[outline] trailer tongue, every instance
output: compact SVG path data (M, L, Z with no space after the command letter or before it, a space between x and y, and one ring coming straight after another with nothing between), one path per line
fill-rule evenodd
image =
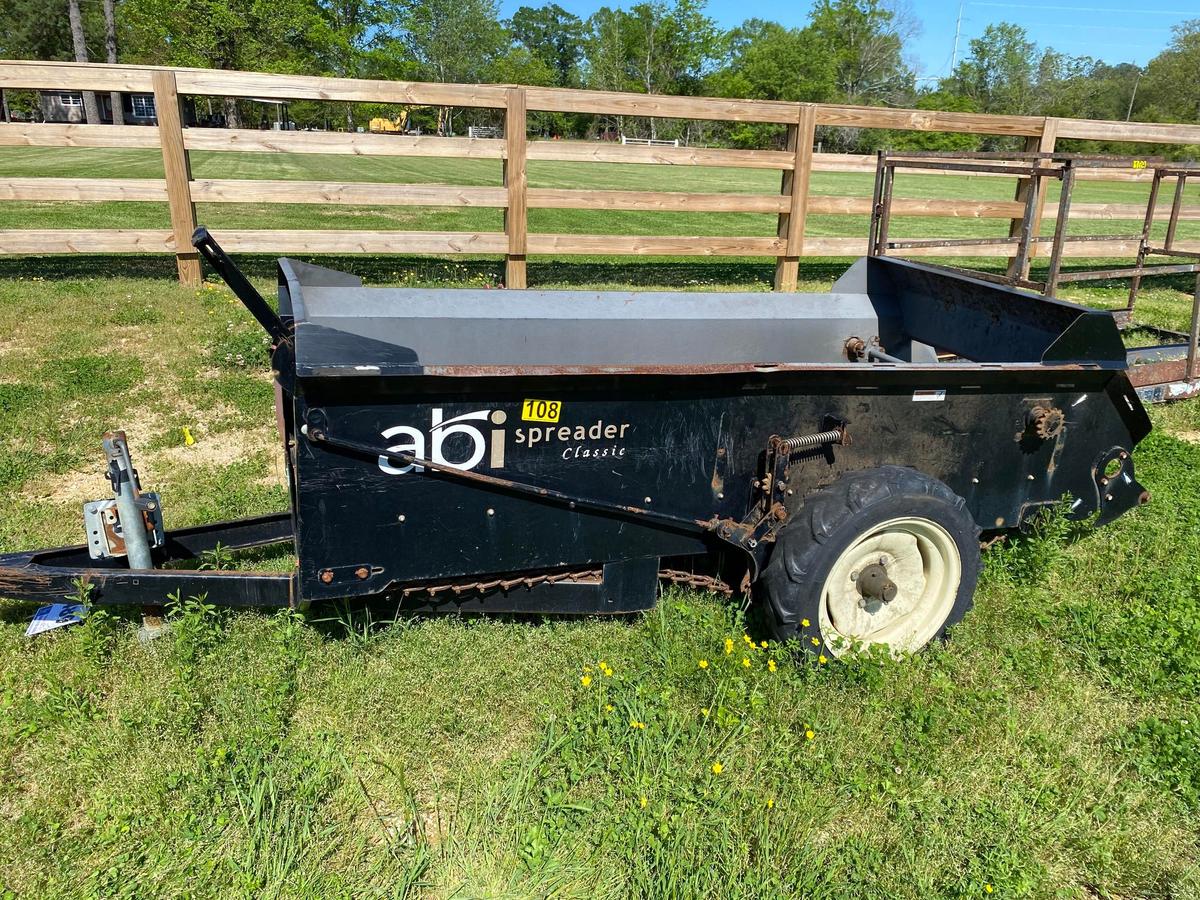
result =
M94 603L161 603L167 592L207 593L210 603L293 607L341 598L388 599L411 608L530 613L628 613L653 605L661 571L698 585L756 586L781 638L800 637L806 649L839 653L859 642L915 650L943 632L969 607L979 566L979 534L1014 529L1067 496L1070 515L1105 523L1149 498L1135 477L1130 453L1151 427L1125 372L1126 353L1111 315L886 256L860 260L825 294L606 293L365 288L353 275L280 259L278 315L240 274L203 228L194 243L270 335L292 502L290 514L167 532L150 543L155 568L130 569L120 554L91 559L89 545L0 556L0 595L38 600L61 597L79 577L91 582ZM292 541L297 559L294 573L203 572L181 567L217 542L231 548Z

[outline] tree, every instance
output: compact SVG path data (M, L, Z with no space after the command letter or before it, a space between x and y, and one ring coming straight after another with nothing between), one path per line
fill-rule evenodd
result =
M1200 19L1192 19L1174 26L1172 42L1167 49L1153 58L1147 66L1135 107L1137 118L1200 123Z
M588 32L585 42L587 64L586 83L589 88L603 90L628 90L632 88L628 71L628 53L623 26L624 14L621 10L614 10L603 6L590 17L587 23Z
M118 63L117 30L115 8L115 0L103 0L102 4L105 27L105 39L106 61L110 64ZM124 124L123 108L121 93L113 90L110 94L110 103L112 110L112 118L113 124Z
M396 20L402 44L415 61L422 77L439 82L471 82L480 80L494 59L506 44L506 35L497 18L498 5L496 0L407 0L399 9ZM438 133L452 133L452 110L443 107L439 112Z
M0 21L4 21L4 28L0 30L0 59L74 60L74 51L67 3L57 0L0 0ZM0 102L6 119L12 111L32 117L37 115L39 108L37 91L0 91ZM99 39L96 18L89 15L85 6L81 11L86 43L94 46Z
M581 19L553 2L538 8L523 6L517 9L507 24L508 29L516 42L553 72L555 85L569 87L578 86L584 50L584 24Z
M8 59L70 60L75 58L67 4L58 0L48 3L43 0L0 0L0 18L5 23L0 33L0 55ZM94 38L88 17L84 16L83 25L88 38Z
M636 4L625 11L603 7L589 19L588 55L589 59L588 83L591 88L635 90L649 94L694 94L712 68L721 50L723 36L712 19L705 15L703 0L675 0L672 6L656 1ZM657 122L650 118L650 138L657 138Z
M82 17L78 0L68 0L68 13L75 60L79 62L89 62L86 39L84 32ZM86 120L88 124L101 124L101 117L94 92L90 91L83 91L83 103Z
M891 102L912 94L913 73L903 58L904 41L916 35L917 27L904 8L876 0L819 0L811 14L811 27L824 52L830 56L835 72L835 83L842 98L849 102L868 103L875 101Z
M475 81L505 44L504 32L497 18L498 5L496 0L406 0L399 8L397 22L403 43L417 63L424 77L441 82L466 82Z
M732 32L729 39L730 53L728 64L713 76L711 84L721 96L790 101L824 102L833 98L836 92L834 62L821 45L819 36L811 29L786 28L775 22L750 19Z
M1032 114L1036 102L1035 77L1036 44L1029 40L1024 29L1018 25L1004 22L987 26L981 37L970 41L970 55L958 64L944 88L972 99L981 112L1005 114Z
M379 74L380 65L376 55L379 47L387 38L387 8L384 0L317 0L317 12L310 35L317 65L322 73L344 78L355 77L369 77ZM355 128L353 104L345 103L343 110L347 131Z
M645 93L692 93L717 54L721 37L714 21L705 15L703 0L675 0L673 7L661 2L645 2L634 5L624 14L624 29L630 74Z
M314 38L320 14L314 0L123 0L122 9L128 35L129 61L168 65L275 72L300 72L313 70ZM238 128L241 122L236 98L224 98L226 125Z

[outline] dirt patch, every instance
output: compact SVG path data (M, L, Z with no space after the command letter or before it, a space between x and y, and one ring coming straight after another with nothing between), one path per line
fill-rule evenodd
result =
M274 430L268 427L200 436L192 446L179 446L156 451L141 452L132 435L153 433L154 426L147 422L129 424L127 431L131 436L134 461L144 488L152 491L168 481L181 466L224 466L266 450L270 451L270 474L260 480L267 486L286 485L286 470ZM37 502L78 506L86 502L111 496L111 488L106 477L102 453L98 438L94 465L77 471L42 475L28 483L20 494L23 499Z
M1193 443L1200 444L1200 431L1178 431L1176 432L1172 432L1173 436L1185 441Z
M268 455L269 473L257 481L264 486L283 486L287 484L286 467L276 431L271 426L262 428L227 431L216 434L198 436L194 445L172 447L153 455L146 473L161 473L160 482L165 481L170 471L182 465L223 466L254 456L266 451Z
M73 472L43 475L38 477L25 486L20 495L23 499L45 503L80 505L91 500L99 499L111 495L111 487L106 477L104 466L100 459L101 453L97 447L97 462L94 468Z

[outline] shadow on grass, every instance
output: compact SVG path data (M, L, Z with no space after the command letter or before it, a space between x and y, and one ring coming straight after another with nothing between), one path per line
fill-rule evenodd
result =
M699 283L741 284L771 286L775 266L770 261L688 260L655 261L620 259L588 259L565 261L532 261L527 265L530 284L629 284L671 287L693 286ZM303 261L356 274L370 282L387 282L401 279L453 283L482 281L501 284L505 265L498 259L346 255L306 255L294 257ZM115 277L166 281L176 277L175 259L164 255L80 255L45 257L13 257L0 259L0 279L40 278L50 280ZM276 274L276 256L236 254L235 262L252 279L273 280ZM832 279L845 269L845 262L805 266L805 277Z
M720 284L769 289L775 276L773 259L580 257L563 260L531 260L528 264L529 285L627 285L674 288ZM420 282L502 284L504 263L496 258L460 257L424 257L358 254L354 255L300 255L296 259L356 274L370 282L390 282L402 279ZM175 260L170 255L85 255L0 258L0 279L40 278L54 280L114 277L169 281L176 276ZM853 258L811 258L801 261L801 281L832 282L847 269ZM235 254L235 262L252 279L275 280L277 256L260 254ZM939 260L939 262L999 274L1006 269L1002 259L961 259ZM1195 276L1184 274L1157 278L1153 284L1189 294L1195 289ZM1063 266L1064 273L1128 264L1128 260L1096 260ZM1128 280L1115 279L1088 283L1099 289L1122 289ZM1044 276L1044 262L1036 260L1032 274L1035 279Z

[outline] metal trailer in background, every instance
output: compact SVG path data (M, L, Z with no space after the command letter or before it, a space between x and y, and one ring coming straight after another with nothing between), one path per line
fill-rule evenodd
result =
M1151 333L1164 343L1129 349L1129 376L1144 401L1157 403L1200 395L1200 253L1174 246L1188 177L1200 178L1200 168L1154 159L1055 153L878 152L868 251L870 256L885 256L892 250L1011 245L1015 251L1005 275L957 266L943 266L991 282L1032 290L1053 298L1061 284L1119 279L1131 280L1127 306L1112 312L1119 326ZM1023 216L1014 234L1004 237L949 239L894 239L889 236L895 175L899 169L920 172L1017 176L1025 181ZM1067 234L1076 174L1083 169L1128 169L1151 172L1151 185L1142 228L1138 234ZM1197 274L1189 332L1184 334L1133 322L1135 306L1144 277ZM1064 245L1068 243L1134 241L1138 248L1134 265L1114 268L1062 271ZM1060 181L1058 209L1053 235L1037 234L1041 208L1047 191L1046 179ZM1151 240L1161 185L1174 179L1174 189L1164 241L1158 246ZM1034 245L1049 245L1048 270L1044 281L1031 280L1028 273ZM1155 258L1190 261L1154 263Z
M1149 499L1136 478L1130 452L1151 426L1126 373L1127 357L1112 315L918 263L876 256L857 260L826 294L619 293L365 288L355 276L281 258L278 315L200 228L195 244L269 334L292 507L287 514L164 532L149 541L154 567L130 568L121 540L132 514L150 535L160 522L158 500L142 493L119 434L107 442L116 501L105 508L114 541L0 556L0 595L38 601L60 598L82 579L97 604L159 604L173 590L232 606L297 607L347 598L412 610L514 613L630 613L653 605L660 577L724 591L754 590L780 638L799 638L808 651L836 654L861 641L912 651L940 635L970 607L979 569L981 538L1015 529L1069 495L1070 515L1105 523ZM198 571L195 559L218 544L233 549L282 543L296 554L291 571Z

